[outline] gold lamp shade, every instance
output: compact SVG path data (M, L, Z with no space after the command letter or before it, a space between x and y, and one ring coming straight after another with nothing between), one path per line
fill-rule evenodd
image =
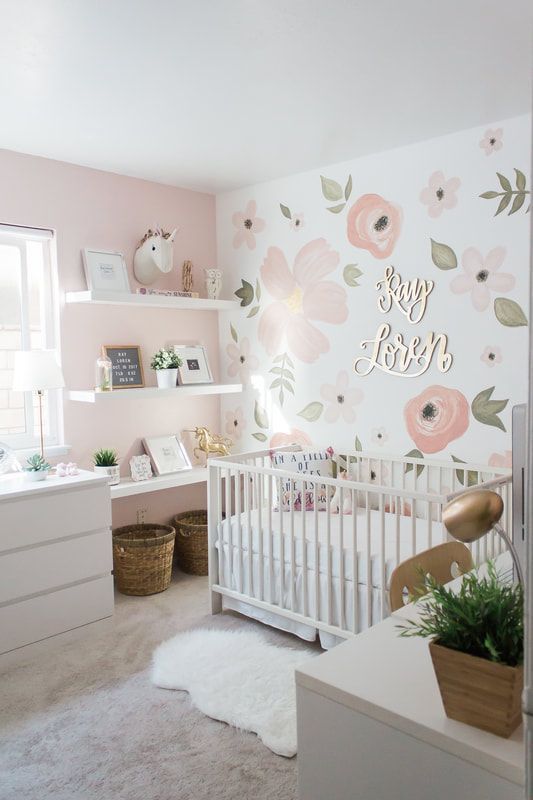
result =
M478 539L493 528L499 521L503 513L504 504L501 496L494 492L485 490L467 492L451 500L444 509L442 519L447 530L453 538L464 543L470 543Z

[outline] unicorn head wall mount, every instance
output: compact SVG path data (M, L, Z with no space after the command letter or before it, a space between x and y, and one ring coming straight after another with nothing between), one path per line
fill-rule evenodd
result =
M172 249L176 233L178 229L174 229L171 233L163 231L159 226L153 230L149 229L139 243L134 256L134 275L138 282L144 285L152 285L161 273L165 274L171 272L173 266Z

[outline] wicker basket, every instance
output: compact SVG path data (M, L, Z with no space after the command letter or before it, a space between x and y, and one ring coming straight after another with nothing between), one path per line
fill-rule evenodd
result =
M207 510L192 510L175 515L172 521L176 529L176 552L177 562L180 569L189 574L204 576L208 574L208 550L207 527Z
M117 588L123 594L140 596L158 593L167 589L170 584L175 535L175 529L167 525L151 524L141 524L121 527L113 530L113 558L114 572Z

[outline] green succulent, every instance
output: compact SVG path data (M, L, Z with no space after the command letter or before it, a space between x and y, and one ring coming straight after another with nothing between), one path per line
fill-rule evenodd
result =
M109 467L118 466L119 460L118 455L116 451L111 449L100 449L93 454L93 460L94 466L101 467Z
M151 363L151 368L155 370L172 369L179 368L183 363L179 355L172 350L167 350L163 348L154 354Z
M47 471L51 469L51 466L39 453L27 458L27 465L24 469L29 472Z

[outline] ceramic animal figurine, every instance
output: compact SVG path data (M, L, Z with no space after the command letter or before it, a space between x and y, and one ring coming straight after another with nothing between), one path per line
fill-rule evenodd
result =
M206 457L206 467L207 465L207 460L211 454L226 456L230 454L230 449L233 444L232 440L224 436L211 433L207 427L197 427L190 432L194 433L197 441L197 445L194 449L194 455L197 459L202 451Z
M177 229L169 233L158 227L154 230L149 229L140 242L134 256L134 273L136 280L145 285L152 285L161 273L165 274L172 271L172 248Z
M340 495L341 487L337 486L330 502L330 509L332 513L336 514L341 512L340 505ZM352 500L350 491L344 491L342 514L352 514ZM338 478L344 481L348 480L348 473L345 471L340 471Z
M215 300L219 298L222 286L222 273L220 269L214 268L209 269L204 269L207 294L208 299Z
M189 260L183 261L182 270L182 290L188 292L192 291L193 285L193 263Z

